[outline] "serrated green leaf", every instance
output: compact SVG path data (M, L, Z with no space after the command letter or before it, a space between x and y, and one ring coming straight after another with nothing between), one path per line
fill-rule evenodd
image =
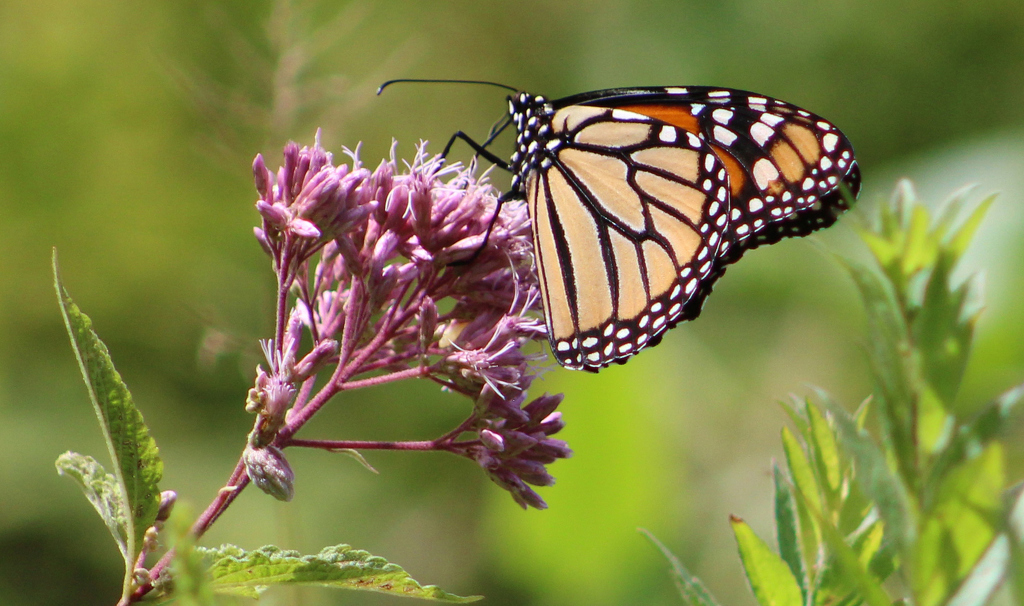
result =
M699 579L690 573L678 558L648 530L640 528L639 531L643 534L660 550L663 555L671 564L673 573L673 579L679 590L680 594L687 606L719 606L717 602Z
M131 585L134 562L141 550L145 532L155 521L160 502L159 482L162 476L163 466L156 446L140 413L133 403L130 393L114 367L106 347L91 328L91 321L74 303L61 283L58 268L56 251L54 249L52 263L55 287L67 330L92 403L100 424L114 466L114 470L125 508L132 513L127 519L127 553L123 597L127 596Z
M803 502L818 523L823 538L838 569L836 573L842 578L842 585L854 588L858 597L870 606L890 606L892 601L881 586L881 581L873 576L861 563L857 553L845 540L835 527L823 516L822 512L813 508L806 497L798 488L795 494L797 498Z
M866 497L875 503L886 526L886 535L895 542L898 552L913 542L915 533L913 507L909 491L897 475L893 474L887 463L885 455L866 432L857 429L854 419L839 406L831 406L831 410L839 438L838 442L841 449L853 461L857 471L856 479Z
M819 409L811 404L808 409L815 465L819 473L819 479L829 493L837 502L841 479L841 473L838 449L832 429Z
M802 602L808 604L809 580L807 570L804 563L804 557L801 551L796 506L788 479L784 476L783 472L776 463L773 467L773 474L775 493L775 515L777 539L780 555L789 567L801 590Z
M795 484L807 497L817 510L821 508L820 492L813 469L801 444L787 427L782 428L782 440L790 475L793 479Z
M916 603L922 606L933 606L944 603L982 557L999 532L1002 516L1002 494L1005 478L1002 446L998 443L992 443L979 455L956 468L943 479L932 506L926 512L922 521L921 539L915 550L915 572L912 584Z
M869 333L869 361L875 380L877 393L882 412L880 416L886 443L894 449L901 474L907 481L917 483L917 477L913 406L920 388L920 378L915 370L914 353L905 319L890 284L873 271L855 261L840 259L849 272L862 296L867 313Z
M732 516L731 521L745 571L753 593L761 606L801 606L803 602L801 590L788 565L761 540L743 520Z
M795 485L805 492L820 508L820 499L819 492L812 468L800 443L787 428L783 426L782 433L783 448L786 456L789 475ZM820 536L815 520L808 513L801 502L797 502L798 521L800 521L802 549L809 577L811 573L811 567L816 559Z
M276 585L303 585L365 590L453 603L466 603L480 600L481 596L461 597L444 591L433 585L423 586L397 565L364 551L352 549L348 544L324 548L318 555L302 555L294 551L285 551L273 546L266 546L253 551L247 551L232 545L223 545L218 548L197 548L211 563L212 587L216 593L239 595L256 598L268 587Z
M103 520L118 546L125 561L129 562L128 518L129 514L124 508L120 489L116 478L105 471L101 464L91 457L68 451L60 456L56 462L56 467L60 475L66 475L76 481Z
M979 453L1003 430L1011 416L1015 414L1018 405L1024 398L1024 384L1012 388L987 405L968 422L960 426L950 443L938 456L932 466L926 486L937 486L943 478L949 474L949 470L959 465L968 458L975 456Z
M922 404L921 413L932 417L926 427L941 428L948 424L942 418L951 408L959 389L969 356L973 333L974 322L972 318L963 319L963 310L967 292L966 287L954 290L949 281L956 260L949 254L944 252L939 255L931 269L921 308L912 320L911 331L916 347L920 351L924 378L934 395L934 399ZM922 435L922 452L930 454L939 449L932 436Z

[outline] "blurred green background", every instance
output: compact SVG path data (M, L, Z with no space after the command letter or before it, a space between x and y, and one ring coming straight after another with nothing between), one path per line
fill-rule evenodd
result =
M486 87L407 85L374 97L379 82L396 77L491 79L555 97L614 86L709 84L754 90L790 101L829 117L849 135L859 152L866 188L860 209L818 239L831 249L857 254L851 223L864 218L901 176L911 176L932 203L972 181L979 195L1001 190L963 272L984 271L987 304L961 405L967 410L1024 378L1024 207L1024 4L1016 0L877 0L822 2L812 0L423 2L419 0L332 2L1 0L0 5L0 209L6 222L0 242L0 604L114 604L120 585L120 559L102 524L73 483L56 475L52 461L67 449L105 457L102 441L61 323L49 273L50 247L58 247L66 286L93 320L152 429L167 467L163 485L200 510L232 470L251 422L242 405L259 358L257 340L271 335L272 272L250 229L257 223L249 163L258 151L275 167L287 138L309 144L318 125L330 150L363 142L362 158L374 166L397 138L406 158L420 138L442 145L457 128L481 137L505 109L504 92ZM552 466L559 485L541 491L551 509L523 512L471 463L434 453L366 453L382 475L373 476L345 457L290 450L298 496L288 505L248 490L204 539L252 548L270 543L307 552L345 542L401 564L418 579L461 594L485 594L493 605L678 604L665 562L635 528L651 528L727 604L752 604L727 522L730 513L747 519L764 538L771 537L770 459L780 456L781 399L819 385L852 407L871 390L862 352L863 317L852 285L832 258L803 240L751 252L720 281L700 320L672 330L661 346L596 376L553 369L535 389L565 392L566 437L576 456ZM301 436L342 439L430 439L462 420L468 403L425 382L351 393L332 404ZM394 597L348 592L269 592L267 604L391 604ZM1020 476L1024 454L1018 446L1010 467ZM494 150L509 153L507 138Z

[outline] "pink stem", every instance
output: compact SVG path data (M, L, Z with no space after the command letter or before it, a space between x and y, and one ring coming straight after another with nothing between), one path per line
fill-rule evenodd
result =
M217 496L200 516L192 526L191 533L195 538L201 537L245 487L249 481L244 464L240 458L224 489L220 489ZM168 566L174 556L174 550L169 550L150 570L151 578L155 581L164 568ZM129 603L138 601L153 589L152 582L138 587L129 598Z
M439 445L436 441L410 441L398 442L376 441L339 441L290 439L284 445L289 446L314 448L326 450L359 449L422 451L443 450L443 446Z

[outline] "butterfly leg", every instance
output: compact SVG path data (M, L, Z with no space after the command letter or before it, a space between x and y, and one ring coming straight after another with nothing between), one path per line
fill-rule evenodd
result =
M510 165L505 161L487 150L485 146L478 143L467 135L462 131L457 131L451 138L445 147L441 155L442 157L446 158L456 140L460 139L467 143L475 152L503 170L510 171ZM488 138L488 145L495 135Z

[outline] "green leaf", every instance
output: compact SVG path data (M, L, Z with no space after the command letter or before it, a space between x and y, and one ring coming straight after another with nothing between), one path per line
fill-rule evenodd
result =
M836 505L841 479L841 473L838 449L832 429L817 406L809 405L808 410L815 463L819 477L829 495L833 497L829 505Z
M799 442L787 427L783 427L782 432L783 446L791 476L795 484L807 497L815 508L821 508L820 491L813 470L803 448Z
M876 504L882 518L886 525L886 535L896 543L897 550L902 552L905 547L913 542L915 531L913 511L914 511L909 492L899 477L892 473L887 463L885 454L881 451L866 431L858 430L855 421L847 412L837 405L832 405L831 410L839 438L839 446L854 463L857 470L856 478L865 496Z
M806 494L820 507L820 493L811 467L801 444L785 426L782 430L783 449L786 455L789 473L795 485ZM801 530L799 534L802 542L802 550L805 560L805 569L810 577L810 571L817 556L817 552L820 541L820 534L816 523L806 510L802 503L798 501L797 506L798 518Z
M481 596L461 597L444 591L435 586L423 586L411 577L398 565L389 563L384 559L346 545L327 547L318 554L304 556L294 551L285 551L273 546L266 546L253 551L247 551L232 545L223 545L216 549L196 548L212 562L210 572L214 591L221 594L241 595L256 598L267 588L274 585L304 585L366 590L402 596L456 603L466 603L480 600Z
M894 448L901 475L909 482L916 483L917 479L913 408L921 388L914 362L914 353L904 316L890 284L873 271L855 261L841 259L861 293L867 313L869 333L869 361L875 380L878 399L882 409L881 421L887 444Z
M776 463L773 467L773 475L775 491L775 515L777 539L779 547L780 555L789 567L801 590L803 603L808 603L809 582L808 575L801 550L796 506L788 479L784 476L783 472Z
M933 506L927 510L921 524L921 538L915 549L915 564L912 584L916 603L922 606L933 606L944 603L982 557L995 539L1002 525L1002 495L1005 479L1002 445L993 442L979 456L967 461L944 478L935 498Z
M961 226L949 239L947 247L950 252L957 258L961 256L973 238L982 220L997 197L993 194L984 199L971 213Z
M847 544L844 538L830 522L824 517L820 511L813 508L806 497L798 489L796 493L797 498L803 501L818 523L824 541L828 547L837 568L835 572L841 579L844 585L855 589L858 597L870 606L890 606L892 601L881 586L881 582L872 575L861 562L858 554L851 546Z
M943 478L949 474L949 470L959 465L965 460L978 454L1001 432L1017 409L1017 405L1024 399L1024 383L1009 390L988 404L969 421L961 426L945 450L937 457L932 466L926 486L938 486Z
M1005 534L1001 534L996 537L949 601L945 606L971 606L987 604L996 591L1003 583L1010 565L1011 553L1009 538Z
M1024 483L1018 483L1015 487L1007 491L1009 499L1012 503L1008 507L1007 526L1010 532L1011 565L1012 565L1011 575L1014 595L1018 604L1024 603Z
M155 522L160 502L159 482L162 476L163 467L154 441L150 436L141 414L134 405L129 392L113 365L106 347L91 328L91 321L74 303L61 283L57 263L56 249L53 255L54 284L67 330L111 457L124 506L131 514L127 519L126 573L123 589L125 597L130 588L134 562L140 552L146 530Z
M690 573L676 556L648 530L641 528L637 529L646 536L662 553L672 566L673 578L685 603L689 606L719 606L717 602L699 579Z
M780 401L780 404L801 435L806 435L808 431L809 423L806 410L807 406L805 399L794 396L788 401L784 400Z
M801 606L803 602L801 590L788 565L761 540L742 519L732 516L731 522L747 577L754 594L761 606Z
M106 473L101 464L91 457L68 451L57 458L56 465L59 474L70 477L77 482L87 498L92 504L103 520L118 546L126 563L129 557L128 522L128 514L123 505L117 480L113 475Z

